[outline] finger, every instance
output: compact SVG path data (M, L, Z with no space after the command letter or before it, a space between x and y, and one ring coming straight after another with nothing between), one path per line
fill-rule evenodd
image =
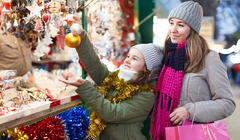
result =
M66 80L58 79L60 81L66 84L68 84Z
M86 80L87 79L79 79L76 81L82 84L84 84Z
M172 122L174 122L177 118L178 117L174 116L169 120Z
M177 119L171 124L176 125L181 121L178 119Z
M183 123L183 121L181 121L176 125L181 126Z
M71 14L67 14L63 19L65 21L69 21Z
M171 118L175 116L175 112L172 112L169 117Z

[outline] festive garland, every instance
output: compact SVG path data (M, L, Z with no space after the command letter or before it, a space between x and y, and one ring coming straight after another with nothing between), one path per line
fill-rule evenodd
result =
M87 135L86 131L88 131L89 123L89 117L86 110L81 106L82 107L75 107L72 109L59 114L58 115L46 118L41 121L35 123L31 125L23 126L19 128L14 128L14 130L7 130L7 131L0 134L0 140L11 140L15 139L22 140L26 140L33 139L31 140L40 139L55 139L62 140L67 139L65 140L74 139L85 139L86 135Z
M82 105L81 107L74 107L73 109L69 110L57 115L57 117L61 118L64 124L64 129L65 129L67 134L66 135L67 138L66 139L76 140L79 139L81 140L85 138L87 134L86 131L88 130L89 124L89 117L87 113L87 110L83 109Z
M0 135L0 140L29 140L29 136L23 131L21 131L17 128L16 127L13 131L9 130L8 130L5 132L1 134Z
M108 75L103 82L99 88L98 92L102 94L104 97L104 98L108 95L108 91L113 89L114 88L118 91L120 92L115 94L117 95L111 95L111 96L107 98L110 102L114 104L119 103L130 98L137 92L144 90L149 90L153 91L151 87L147 84L141 85L133 85L124 81L124 80L119 78L118 75L118 74L120 70L115 71L117 72L113 72ZM94 138L97 136L99 136L106 126L107 122L102 119L94 110L90 117L90 124L88 133L87 138Z

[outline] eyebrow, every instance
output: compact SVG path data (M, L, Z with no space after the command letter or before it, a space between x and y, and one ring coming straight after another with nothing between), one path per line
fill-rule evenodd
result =
M182 21L177 21L177 23L182 23L186 24L186 22ZM174 21L172 19L169 21Z
M137 55L133 55L133 57L138 57L136 58L140 59Z
M133 55L133 57L136 57L140 59L137 55ZM130 53L127 54L130 55Z

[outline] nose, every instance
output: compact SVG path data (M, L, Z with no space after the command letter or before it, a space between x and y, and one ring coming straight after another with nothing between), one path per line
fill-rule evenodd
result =
M130 64L130 58L127 57L125 60L125 63Z
M177 32L177 28L176 25L172 25L171 27L170 25L171 31L173 33Z

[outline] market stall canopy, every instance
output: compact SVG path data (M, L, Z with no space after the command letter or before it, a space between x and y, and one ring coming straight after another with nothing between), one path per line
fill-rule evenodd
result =
M155 8L154 10L156 14L157 17L160 18L167 18L170 11L181 3L181 0L156 0L155 4Z

